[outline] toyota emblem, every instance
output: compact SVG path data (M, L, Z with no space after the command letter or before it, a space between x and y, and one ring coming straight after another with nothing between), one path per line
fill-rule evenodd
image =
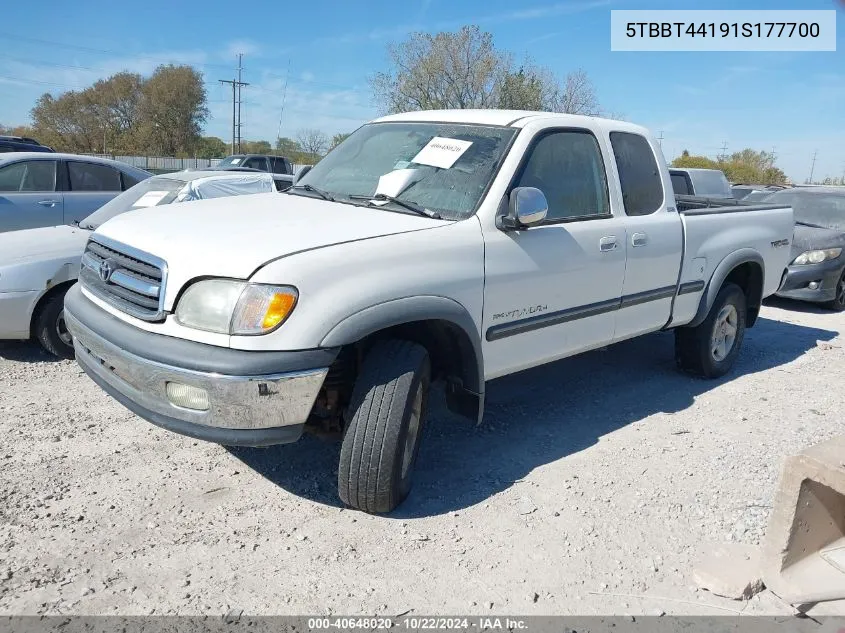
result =
M104 282L108 282L115 270L115 262L110 259L106 259L100 263L99 267L98 272L100 279Z

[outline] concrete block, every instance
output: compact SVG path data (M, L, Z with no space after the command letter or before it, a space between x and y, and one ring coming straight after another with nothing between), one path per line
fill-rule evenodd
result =
M739 543L730 543L717 546L706 551L694 568L693 573L694 579L698 586L716 595L737 600L748 600L764 589L759 548Z
M840 436L807 449L798 455L788 458L783 469L780 485L769 522L764 551L763 578L767 587L792 605L845 599L845 436Z

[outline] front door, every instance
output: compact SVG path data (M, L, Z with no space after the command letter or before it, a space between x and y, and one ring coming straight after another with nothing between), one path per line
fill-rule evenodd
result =
M536 187L545 193L549 206L545 223L526 230L506 232L485 228L485 292L483 317L485 377L489 379L610 343L612 339L625 271L625 219L611 209L603 154L600 145L589 131L569 129L555 129L542 131L532 143L512 187Z
M17 161L0 167L0 232L59 225L63 223L63 195L56 190L57 160L47 160L33 159Z

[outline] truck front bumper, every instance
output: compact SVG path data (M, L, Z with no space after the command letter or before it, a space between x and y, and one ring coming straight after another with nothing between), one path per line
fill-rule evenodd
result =
M142 331L105 312L84 296L77 283L66 295L65 319L74 341L77 362L100 387L137 415L163 428L195 438L226 445L260 446L293 442L299 438L337 349L326 349L291 352L252 352L222 348Z

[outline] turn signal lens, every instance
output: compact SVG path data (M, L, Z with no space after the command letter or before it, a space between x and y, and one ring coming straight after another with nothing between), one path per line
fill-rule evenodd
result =
M242 293L233 314L230 333L236 335L246 335L265 334L275 329L285 321L295 306L298 296L296 289L289 286L268 286L256 284L248 284Z

